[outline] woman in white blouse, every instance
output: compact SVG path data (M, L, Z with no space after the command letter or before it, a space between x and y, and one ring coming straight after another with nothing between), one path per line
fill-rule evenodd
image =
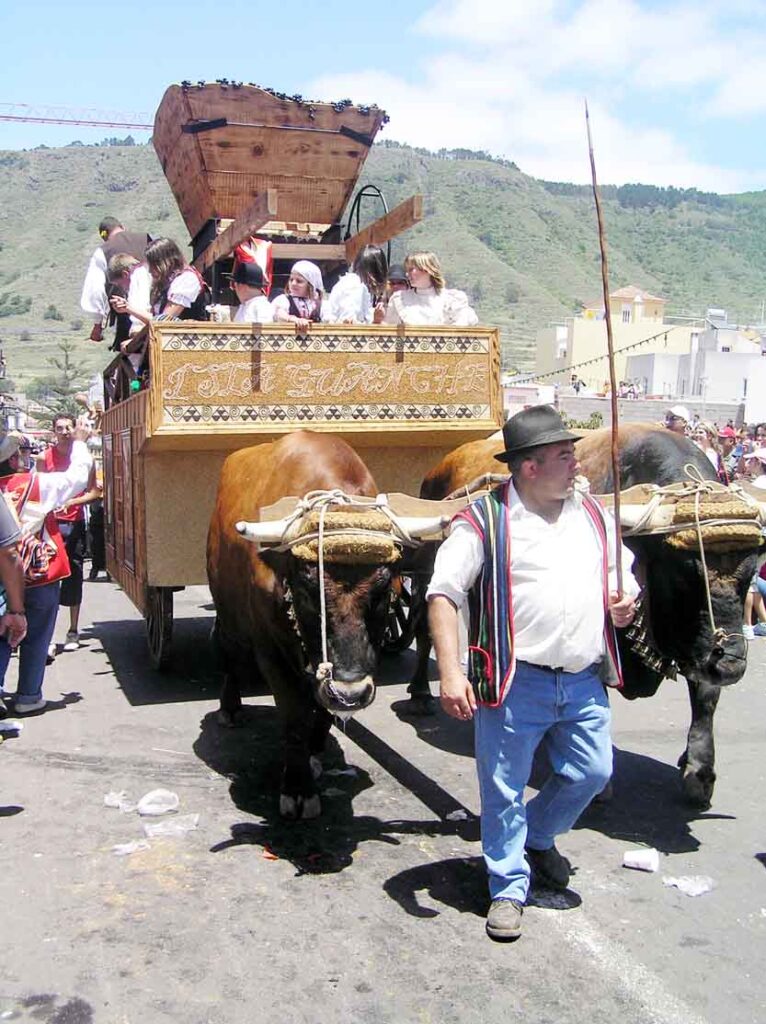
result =
M382 318L383 309L381 303L385 292L388 267L385 254L377 245L366 246L357 254L351 271L345 274L334 286L322 310L322 319L327 322L351 324L356 323L372 323L375 311L380 308Z
M147 308L145 294L137 292L141 280L136 280L136 290L132 278L127 300L116 298L111 301L117 313L127 312L139 328L155 319L185 319L204 320L208 319L205 307L208 297L206 285L200 274L188 264L176 243L169 238L159 238L150 243L145 252L145 261L151 277L151 285Z
M409 290L397 292L391 295L383 322L389 324L404 324L412 326L436 325L472 326L478 324L478 317L469 303L465 292L447 288L438 258L432 252L418 252L406 256L405 267L410 285Z

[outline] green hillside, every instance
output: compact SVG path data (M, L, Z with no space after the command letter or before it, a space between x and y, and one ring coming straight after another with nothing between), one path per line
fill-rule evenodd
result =
M465 152L433 154L391 143L374 147L359 183L379 184L392 206L416 191L427 195L425 221L394 243L396 258L412 247L433 249L441 255L450 285L468 290L484 322L497 323L502 329L505 366L531 366L535 330L570 314L600 294L600 269L592 199L588 188L537 181L509 164ZM104 347L86 341L89 327L79 308L79 295L86 264L98 241L96 227L103 214L116 215L129 226L187 241L187 234L151 146L74 147L0 153L0 334L10 376L19 390L47 370L46 362L61 340L72 339L81 366L93 373L109 361ZM699 313L709 306L724 306L735 320L752 323L760 317L766 273L766 193L754 193L726 197L637 186L604 189L612 287L633 283L668 298L670 311Z

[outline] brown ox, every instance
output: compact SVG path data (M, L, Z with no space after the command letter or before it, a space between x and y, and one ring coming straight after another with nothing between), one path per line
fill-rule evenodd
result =
M283 550L265 550L238 533L235 523L259 520L258 510L290 495L301 497L312 491L339 489L346 494L374 496L378 490L366 466L346 443L330 436L299 431L274 442L235 452L224 463L209 531L207 553L208 577L216 611L215 640L223 662L224 676L220 715L223 722L230 725L241 707L240 678L256 673L272 690L283 727L285 755L279 810L288 818L313 817L321 812L314 777L334 713L347 714L371 704L375 694L373 674L383 637L392 586L398 571L395 564L326 564L324 570L328 659L334 667L329 680L316 671L322 659L318 565Z
M628 699L653 695L668 671L678 668L687 679L692 715L686 748L679 761L684 790L689 801L704 807L710 804L715 781L714 762L713 718L721 687L739 681L746 669L746 647L741 628L746 591L755 566L755 546L722 553L709 551L707 561L712 605L718 634L714 634L709 620L700 553L676 549L659 536L640 536L625 541L636 555L637 573L644 582L644 611L648 640L656 656L650 663L636 653L630 632L618 631L625 683L623 694ZM715 473L707 457L691 441L664 428L647 424L628 424L619 429L620 488L624 489L645 482L663 486L686 479L685 467L692 464L704 479L715 480ZM502 467L493 457L503 446L497 439L467 443L449 454L424 480L420 496L442 499L485 473L497 473ZM610 459L611 432L607 429L590 433L576 444L582 472L589 479L593 493L610 493L615 489ZM418 635L418 665L410 687L414 694L428 693L427 673L430 644L424 622ZM436 545L429 545L431 570Z

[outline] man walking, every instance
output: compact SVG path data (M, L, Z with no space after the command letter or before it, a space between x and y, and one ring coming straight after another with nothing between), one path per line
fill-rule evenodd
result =
M511 417L502 431L506 449L495 457L509 465L513 478L457 516L451 532L439 550L428 594L430 625L439 669L441 701L446 712L459 719L476 719L475 742L481 801L482 846L492 901L485 928L492 939L518 939L530 879L561 890L568 886L571 865L555 848L556 837L570 829L589 802L606 785L612 770L609 705L603 684L621 685L613 625L623 627L632 622L637 585L630 572L632 554L621 550L625 595L617 597L615 579L615 541L612 521L595 500L574 490L577 467L574 439L552 406L537 406ZM553 772L526 808L523 799L536 748L543 740ZM468 678L459 663L458 611L468 599L471 614Z

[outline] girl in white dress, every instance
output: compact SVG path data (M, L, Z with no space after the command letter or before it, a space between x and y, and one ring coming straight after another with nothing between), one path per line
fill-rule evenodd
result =
M391 295L383 322L389 324L423 325L472 326L478 324L478 317L469 303L465 292L447 288L439 261L435 254L430 252L418 252L406 256L405 267L411 288Z

